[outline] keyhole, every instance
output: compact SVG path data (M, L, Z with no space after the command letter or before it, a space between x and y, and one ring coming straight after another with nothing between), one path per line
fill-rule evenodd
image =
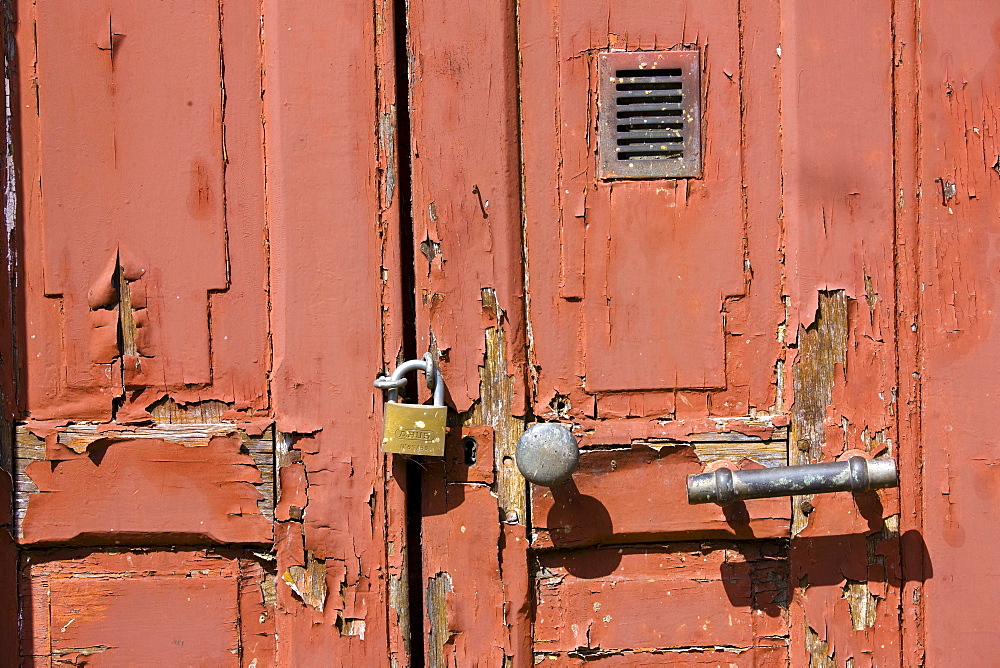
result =
M475 465L477 460L477 443L475 439L471 437L467 437L463 440L464 456L465 465L470 466Z

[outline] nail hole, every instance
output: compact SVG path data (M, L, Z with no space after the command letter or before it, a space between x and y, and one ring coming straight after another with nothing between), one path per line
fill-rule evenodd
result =
M549 405L551 409L559 415L563 415L571 409L571 403L567 395L556 394L552 399Z

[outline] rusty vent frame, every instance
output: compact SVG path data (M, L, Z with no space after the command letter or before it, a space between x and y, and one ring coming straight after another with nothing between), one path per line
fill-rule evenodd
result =
M655 52L619 52L598 54L599 93L598 100L598 172L601 179L697 178L701 176L700 68L698 51L659 51Z

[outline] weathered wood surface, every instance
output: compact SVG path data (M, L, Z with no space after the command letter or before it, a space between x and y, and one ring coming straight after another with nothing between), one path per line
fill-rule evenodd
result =
M93 425L76 425L42 440L22 428L18 440L17 536L25 543L85 542L95 544L109 544L264 543L273 541L271 521L274 515L273 430L254 438L228 424L210 425L167 425L98 433Z
M122 597L144 599L192 639L176 657L182 664L303 665L336 657L345 664L408 663L401 486L390 481L378 443L382 396L370 382L399 356L401 341L393 7L341 3L335 13L314 4L195 2L150 6L126 0L79 4L14 2L17 47L11 71L19 165L18 264L24 275L15 305L23 339L18 501L23 545L258 543L273 546L278 577L267 586L266 629L238 639L238 614L253 587L235 571L213 585L234 595L208 592L214 616L185 631L195 618L173 603L185 592L166 577L122 590ZM114 646L119 656L172 660L126 635L125 616L111 616L86 626L87 643ZM55 581L63 570L98 568L116 553L97 547L91 560L50 562ZM43 574L31 569L23 572L22 606L42 605ZM4 373L4 406L9 408L11 375ZM48 654L28 639L23 652ZM152 552L149 559L170 559L171 551Z
M777 153L776 128L747 125L771 108L770 92L774 63L758 56L764 46L749 42L748 60L741 51L740 22L744 18L734 2L676 3L669 10L639 1L609 9L603 4L549 2L530 5L520 15L528 277L531 293L532 352L537 376L536 414L565 413L572 416L614 417L627 408L634 415L667 418L743 415L750 410L776 407L775 368L781 356L779 327L783 319L775 245L779 230L777 190L744 167L744 147L758 155ZM702 77L705 109L704 179L636 182L595 180L596 107L592 53L609 49L663 49L684 45L704 50ZM749 293L751 270L763 269ZM758 28L776 33L774 24ZM600 394L611 389L626 394Z
M0 358L0 498L16 497L0 511L0 663L17 664L17 605L23 611L20 652L38 663L163 662L245 665L435 665L905 665L972 664L1000 648L987 608L1000 581L993 563L996 452L980 417L993 411L995 234L1000 154L995 118L1000 12L993 2L742 3L735 0L468 2L282 3L16 0L4 14L13 155L2 161L6 230L0 248ZM701 51L705 175L691 180L603 181L596 177L596 53L677 48ZM404 462L378 452L382 397L370 384L407 350L439 352L453 410L450 457L423 470L422 541L406 543ZM831 461L849 449L898 458L902 490L751 502L729 510L685 504L683 477L723 458L748 466ZM528 489L513 463L514 443L527 421L571 423L585 451L572 487ZM462 433L478 439L478 461L466 464ZM408 550L419 550L424 571L407 573Z
M922 360L920 392L922 451L916 455L923 469L922 486L912 488L912 515L906 515L907 528L919 529L927 545L910 544L907 565L908 578L927 582L910 593L925 626L922 647L927 665L981 662L1000 653L1000 637L990 615L983 614L997 597L1000 569L992 556L1000 540L997 520L1000 446L984 418L997 414L998 333L994 323L997 312L997 236L1000 231L1000 124L997 111L1000 88L1000 8L995 3L978 1L958 7L942 2L922 6L917 15L921 37L918 89L909 92L921 100L914 117L921 137L915 172L920 198L905 192L908 216L915 217L919 237L915 239L921 278L918 309L907 314L905 325L918 329Z
M752 500L724 510L714 505L688 505L686 494L685 476L701 473L703 468L692 447L663 447L658 450L642 445L626 449L585 451L573 481L553 488L532 486L532 508L533 548L578 547L594 543L615 544L653 541L681 537L690 539L731 537L746 538L780 538L788 535L791 517L789 502L784 498Z
M495 488L448 484L449 513L425 518L423 587L428 593L425 609L433 634L427 641L426 660L433 666L441 662L496 664L504 660L523 666L530 655L531 613L526 551L528 546L526 484L515 468L514 447L523 427L528 376L525 319L518 118L517 3L511 0L471 3L460 0L413 0L407 3L412 169L412 200L417 350L439 350L450 401L467 427L486 426L494 431ZM444 596L448 618L434 617L433 610L446 611L430 599L430 592L442 587L447 576L454 590ZM434 476L425 472L426 495L439 488ZM446 647L449 629L466 630ZM459 536L462 525L470 532Z
M378 118L388 110L394 78L390 73L377 90L382 62L378 48L386 7L356 2L338 5L336 12L315 3L289 3L266 0L263 4L263 62L270 277L270 311L273 351L271 394L282 451L301 457L304 487L292 493L306 495L302 516L275 527L279 579L297 581L299 572L324 581L326 600L300 594L284 584L278 587L276 631L280 640L276 661L282 665L308 665L317 661L359 665L385 663L391 646L394 660L405 664L402 642L387 604L390 582L401 577L401 544L386 497L385 458L379 449L382 395L371 386L376 374L402 349L398 331L387 324L383 340L383 311L398 305L399 273L393 259L396 221L387 213L386 166L382 148L393 140L378 133L393 130Z
M0 664L14 666L19 664L19 640L20 636L18 582L18 547L13 537L14 516L12 504L5 502L0 507ZM9 500L13 495L13 486L11 476L4 470L0 470L0 499Z
M27 602L21 643L26 660L36 664L63 665L101 664L130 665L171 662L176 664L231 666L270 665L273 660L274 621L272 607L274 579L253 555L234 552L158 551L137 550L109 552L62 551L29 554L23 562L22 597Z
M224 21L221 3L206 0L153 8L140 3L112 0L99 3L49 2L17 5L19 97L23 113L19 116L23 213L34 224L24 227L25 323L26 400L34 419L106 419L144 416L148 405L168 392L177 400L219 399L244 408L267 409L268 331L263 156L260 89L259 14L228 5Z
M849 449L895 455L899 446L896 434L897 369L895 303L897 281L895 257L895 206L893 154L895 34L892 2L781 6L781 86L785 219L787 235L786 275L789 300L788 333L798 349L790 364L792 392L790 460L795 463L830 461ZM792 599L793 664L853 661L855 665L897 665L901 662L898 581L899 557L897 493L891 489L857 507L850 495L821 495L810 501L796 499L791 559L795 594ZM863 598L876 615L862 614L851 598ZM847 25L860 11L867 17L860 29ZM903 471L904 484L912 484L913 471Z
M588 551L547 553L538 557L535 651L544 656L632 654L652 664L655 651L709 652L723 647L737 655L755 648L779 648L787 657L788 635L788 560L780 542L743 545L710 543L643 547L612 547ZM778 665L774 655L765 665Z

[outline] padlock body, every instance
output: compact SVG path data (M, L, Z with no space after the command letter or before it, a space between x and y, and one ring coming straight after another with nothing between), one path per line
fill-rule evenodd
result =
M428 406L387 402L385 406L384 425L384 435L382 443L383 452L411 455L443 456L444 452L447 411L447 406Z

